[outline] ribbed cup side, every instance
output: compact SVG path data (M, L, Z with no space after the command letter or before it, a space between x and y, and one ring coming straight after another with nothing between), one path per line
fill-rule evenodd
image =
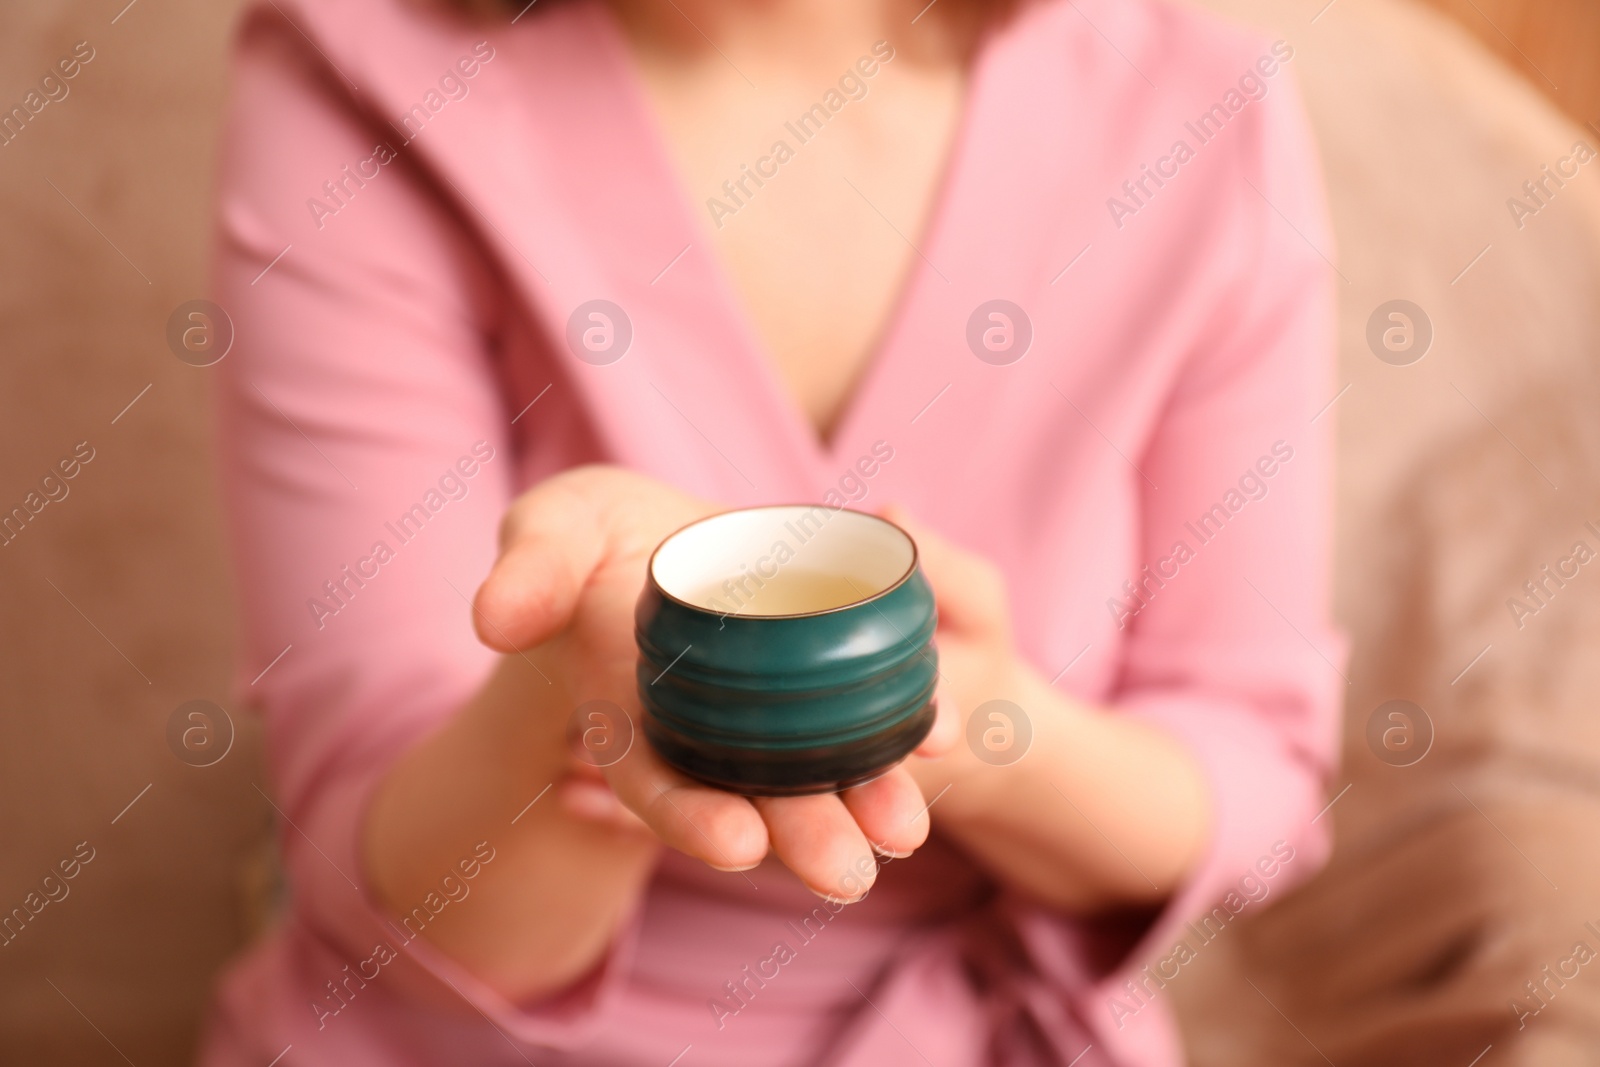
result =
M889 593L862 604L809 616L778 618L722 616L683 605L648 587L637 609L638 688L647 716L647 732L669 759L671 750L685 747L727 754L747 751L759 761L823 749L847 756L853 748L864 753L874 748L872 739L906 734L907 723L929 705L937 679L937 656L931 644L936 622L931 590L919 571Z

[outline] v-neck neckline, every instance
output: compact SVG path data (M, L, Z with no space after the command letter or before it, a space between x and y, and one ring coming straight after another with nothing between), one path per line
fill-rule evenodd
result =
M942 171L916 243L906 239L913 253L858 373L840 405L828 436L819 433L780 373L778 363L699 214L621 23L602 0L590 0L588 7L616 79L619 101L617 117L633 127L642 177L639 184L674 235L673 246L683 249L680 280L692 273L700 285L698 308L712 311L735 343L718 361L718 367L736 377L735 390L758 399L758 405L779 427L819 487L833 482L854 459L848 450L862 446L858 439L881 391L887 388L900 366L917 307L931 286L951 286L935 259L956 219L970 164L970 146L984 100L985 70L994 39L1006 26L986 27L974 47L954 132L942 164Z

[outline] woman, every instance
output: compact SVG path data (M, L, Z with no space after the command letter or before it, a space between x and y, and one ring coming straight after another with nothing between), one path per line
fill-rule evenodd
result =
M473 12L402 0L274 1L245 16L222 170L217 288L238 329L218 390L224 467L247 626L241 688L264 710L292 902L283 924L226 978L204 1055L206 1064L1094 1064L1179 1063L1163 989L1237 914L1316 868L1339 677L1326 603L1330 283L1316 162L1287 72L1293 51L1153 1L1043 0L1022 5L581 0ZM577 758L565 738L578 705L608 699L637 717L631 614L649 551L672 528L721 508L798 499L888 510L915 534L940 605L940 721L920 752L886 776L837 796L750 801L675 776L641 739L610 767Z

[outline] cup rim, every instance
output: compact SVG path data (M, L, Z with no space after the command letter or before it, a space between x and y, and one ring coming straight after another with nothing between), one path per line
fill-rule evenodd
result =
M887 596L900 588L917 572L920 561L920 548L911 534L898 524L880 515L847 507L833 508L824 502L799 501L723 509L684 524L665 536L651 552L646 568L647 584L658 594L669 601L696 613L725 620L735 618L756 621L808 618L832 614L861 607ZM662 548L680 534L696 526L733 513L812 507L828 507L834 514L848 512L889 526L905 538L911 549L911 558L907 569L891 583L869 596L834 607L805 612L774 615L754 615L735 612L718 612L684 600L667 591L656 578L655 561Z

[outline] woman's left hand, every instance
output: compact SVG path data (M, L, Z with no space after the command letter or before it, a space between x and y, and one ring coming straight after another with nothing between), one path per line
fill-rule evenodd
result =
M1027 694L1046 684L1016 651L1009 603L1001 570L981 555L962 549L913 518L901 507L889 506L881 514L908 531L917 543L920 567L934 591L938 612L937 646L940 676L938 697L937 746L920 748L909 766L930 799L944 789L983 783L989 777L980 771L1020 760L1025 752L1011 749L1029 744L1029 726L1008 717L999 705L976 731L977 738L966 738L968 720L980 706L1003 699L1019 709Z
M1080 914L1120 906L1154 904L1169 896L1196 862L1207 835L1210 801L1195 758L1176 738L1144 722L1085 704L1059 692L1017 650L1003 574L993 563L950 542L896 507L883 513L913 535L940 614L936 636L941 680L937 752L922 752L905 763L930 804L933 826L965 849L997 879L1048 905Z

